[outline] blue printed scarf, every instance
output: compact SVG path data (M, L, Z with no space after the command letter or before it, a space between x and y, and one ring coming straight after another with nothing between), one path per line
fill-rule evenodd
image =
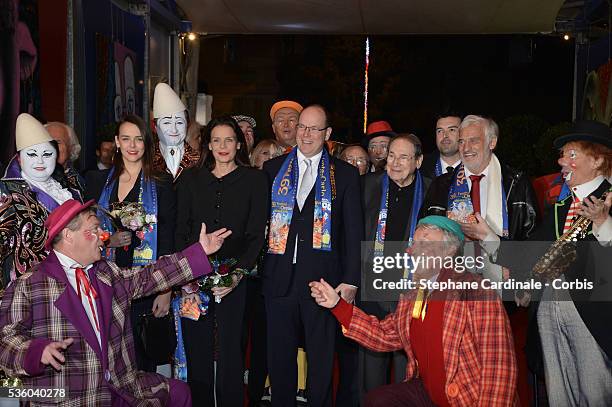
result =
M379 214L377 222L377 228L374 246L374 256L379 257L383 256L384 246L386 231L386 221L388 212L389 190L389 178L386 171L382 177L382 193ZM423 202L424 191L422 177L419 169L416 170L414 182L415 182L410 220L409 242L411 244L417 223L418 215Z
M458 222L474 222L474 210L470 195L470 193L464 166L462 162L454 172L448 196L447 217ZM502 198L502 220L503 224L502 237L508 237L508 217L506 193L502 183L501 188Z
M157 259L157 222L152 224L152 229L144 231L144 235L139 246L134 249L133 258L133 266L143 266L149 264ZM158 215L157 193L155 181L144 179L144 172L141 170L139 201L147 215ZM112 210L109 203L110 197L117 181L112 179L115 168L113 167L110 171L98 202L98 205L108 211ZM101 221L101 228L106 231L115 232L114 228L111 221L103 211L98 210L98 217ZM104 255L107 260L114 261L115 257L115 248L106 248Z
M289 231L297 194L299 175L299 171L297 155L297 149L293 149L286 158L278 174L274 180L271 193L272 203L269 237L269 245L268 254L284 254L286 249ZM331 224L332 192L334 186L334 170L330 166L329 154L324 148L317 172L317 178L315 184L315 203L313 225L313 249L331 251Z

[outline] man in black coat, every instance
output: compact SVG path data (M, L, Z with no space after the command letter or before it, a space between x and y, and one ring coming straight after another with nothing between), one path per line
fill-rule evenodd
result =
M435 130L437 151L430 154L425 155L422 165L420 169L422 174L427 177L433 179L441 175L453 171L460 163L460 156L458 147L459 127L461 123L461 116L456 113L447 112L440 115L437 120Z
M513 169L504 163L500 163L493 151L497 143L498 135L498 127L493 120L474 115L470 115L463 120L460 126L460 135L458 139L460 157L463 164L464 173L471 190L472 184L469 175L485 175L480 181L480 199L482 203L480 216L476 216L477 222L469 224L463 222L464 233L476 240L483 242L496 239L494 235L487 236L483 222L491 226L491 219L499 214L487 213L488 200L490 196L489 187L495 187L491 181L501 177L501 182L506 199L507 207L507 220L508 228L506 237L512 240L525 240L536 225L536 200L534 192L528 177L525 173ZM449 192L452 182L457 176L458 168L452 173L447 173L435 179L429 189L422 207L423 216L432 215L439 215L446 216L449 198ZM490 172L497 166L501 172L496 174ZM493 229L498 237L503 235L502 231Z
M410 219L414 210L415 216L419 213L425 191L431 182L430 178L422 177L421 181L417 183L417 173L423 161L421 141L415 136L408 133L394 137L389 144L389 152L385 171L367 174L362 180L362 193L364 213L365 241L373 243L376 239L381 210L381 201L384 185L388 184L387 212L384 242L410 242L411 232L416 226L416 219ZM407 360L404 352L380 353L360 347L359 379L360 395L362 400L366 393L375 388L389 383L390 361L394 362L395 384L404 381ZM365 301L359 305L364 311L381 319L390 313L394 312L397 305L396 301L384 301ZM384 249L384 256L394 256L399 248L386 245ZM363 281L373 281L367 275ZM371 262L372 260L369 255L364 261ZM372 268L365 266L364 273Z
M363 230L359 175L356 168L329 155L324 148L325 141L329 139L332 130L325 109L318 105L311 105L301 112L297 128L297 148L287 155L266 162L264 168L272 186L272 217L270 229L270 249L264 261L263 286L268 324L268 362L273 392L272 405L286 407L295 405L296 373L296 357L300 333L303 329L308 357L307 395L310 406L332 406L331 394L334 346L336 331L335 320L311 299L308 283L322 278L331 283L346 301L353 302L360 279L360 246ZM278 227L275 211L278 194L287 193L286 186L291 186L290 216L284 227ZM319 217L316 226L314 220L315 210L327 213L329 223L319 228ZM315 201L315 196L321 200L330 192L330 208ZM285 176L297 165L289 184ZM324 185L330 186L331 191L322 191ZM280 241L284 249L275 249ZM325 232L317 236L316 230Z

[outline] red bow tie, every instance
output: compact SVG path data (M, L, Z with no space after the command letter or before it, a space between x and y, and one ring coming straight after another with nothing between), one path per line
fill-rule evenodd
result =
M91 285L87 276L82 268L76 268L77 293L80 300L82 300L81 289L82 284L86 297L87 296L90 309L92 313L96 327L99 333L100 330L94 306L93 305L93 300L97 299L98 295L94 288Z

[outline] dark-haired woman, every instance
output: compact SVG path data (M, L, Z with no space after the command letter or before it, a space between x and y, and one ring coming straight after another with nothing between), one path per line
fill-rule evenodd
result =
M155 172L153 168L153 140L143 120L136 115L127 115L117 126L115 137L116 149L113 160L113 167L108 170L87 172L86 199L96 199L101 207L109 211L120 208L125 203L139 203L149 219L154 219L151 227L144 231L116 231L109 218L103 213L98 214L102 224L102 228L113 233L105 251L105 257L112 260L121 267L129 267L147 264L156 261L158 257L172 253L174 249L174 231L176 211L176 201L171 181L167 175ZM137 363L138 369L146 371L155 371L156 365L145 353L144 345L137 331L145 315L153 314L157 318L168 315L171 292L133 301L131 320L134 336Z
M227 228L233 232L216 255L220 262L236 261L236 267L247 270L252 269L264 242L269 196L267 181L264 173L250 167L244 135L232 117L223 117L211 120L204 133L202 143L202 154L199 165L186 171L177 186L177 209L176 250L182 249L197 240L201 223L205 223L209 231ZM187 379L191 388L194 405L213 406L215 385L213 372L214 350L218 349L216 373L216 405L222 407L243 407L243 356L241 344L246 297L246 281L234 276L231 287L212 289L207 312L196 321L182 317L182 333L186 356ZM184 300L199 297L199 293L188 293L183 290ZM215 302L215 297L222 299L219 303Z

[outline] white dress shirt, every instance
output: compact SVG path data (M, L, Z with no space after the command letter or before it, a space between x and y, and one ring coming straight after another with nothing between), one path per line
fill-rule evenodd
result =
M89 279L89 270L92 266L83 267L73 259L55 250L54 251L62 267L68 278L70 284L76 293L78 292L76 274L76 268L82 268ZM83 287L81 290L81 301L84 309L95 333L100 346L101 346L101 342L100 333L96 327L96 318L99 324L101 324L100 318L97 309L97 305L95 300L92 301L93 306L96 317L95 318L89 303L88 298L84 293Z
M442 174L446 174L448 171L447 172L447 167L451 166L455 169L461 162L461 160L457 160L455 163L451 164L446 163L442 158L440 155L439 160L439 161L442 171L441 175Z
M307 168L305 161L307 157L303 155L299 149L297 151L297 155L299 174L298 185L296 191L299 191L303 178L303 176ZM322 155L322 151L316 155L310 158L311 162L311 169L314 173L312 174L315 181L313 184L313 188L316 185L318 176L318 171L319 165ZM297 260L298 240L299 237L296 233L296 237L294 247L293 264L296 264Z
M106 166L106 165L99 161L97 163L97 167L100 171L101 170L109 169L111 167Z
M165 160L167 167L175 177L177 173L185 151L184 142L177 146L166 146L159 142L160 151ZM174 154L171 153L174 152Z
M599 227L593 224L592 227L593 234L599 243L603 246L612 246L612 217L608 216L607 220ZM604 177L600 175L592 180L583 184L571 188L573 194L581 201L596 190L604 179ZM499 237L493 233L489 233L485 242L481 242L481 245L486 252L492 255L494 260L495 260L500 241ZM565 222L565 220L560 220L561 222Z

